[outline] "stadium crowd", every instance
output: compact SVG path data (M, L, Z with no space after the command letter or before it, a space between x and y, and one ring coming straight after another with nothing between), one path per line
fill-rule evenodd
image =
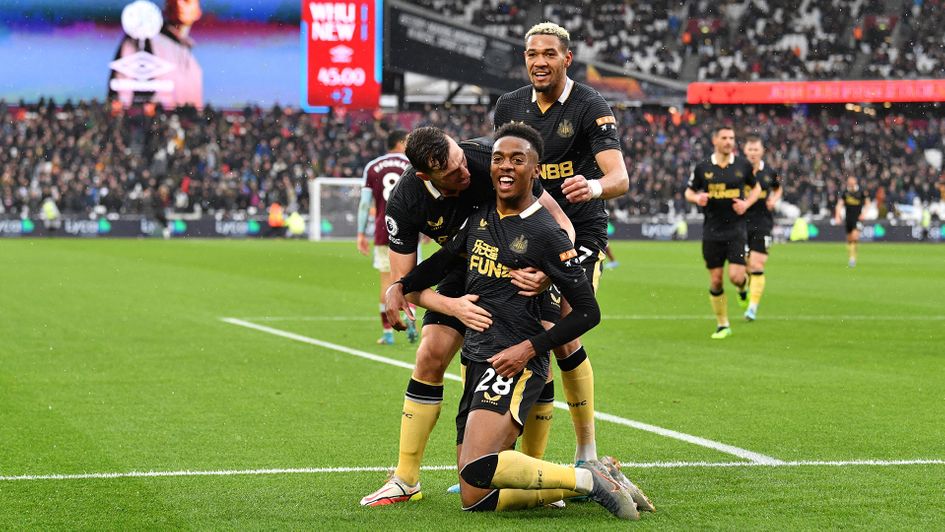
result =
M52 198L64 214L151 213L160 208L225 216L263 211L273 200L304 212L308 209L307 180L316 176L361 177L364 164L384 151L386 131L429 125L440 126L459 139L491 134L492 127L486 106L429 107L393 114L308 115L289 108L248 108L240 112L180 110L128 113L97 103L59 106L43 103L25 107L0 105L0 146L0 212L15 216L37 212L45 197ZM899 115L874 116L861 113L802 113L802 107L787 115L783 108L696 108L682 109L615 109L631 179L631 191L611 204L618 218L690 212L683 195L692 163L710 154L709 130L717 124L734 124L738 134L759 133L768 148L766 159L785 179L784 201L814 215L828 213L845 175L856 174L872 195L895 214L895 205L942 200L945 184L942 172L926 155L945 151L945 118L910 119Z

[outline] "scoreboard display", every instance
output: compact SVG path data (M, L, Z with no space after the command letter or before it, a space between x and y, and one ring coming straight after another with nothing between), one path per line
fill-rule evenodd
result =
M381 92L382 62L383 9L382 0L367 0L343 2L333 2L317 0L302 0L301 27L302 64L302 107L306 112L325 113L332 107L342 107L354 109L372 109L378 107Z

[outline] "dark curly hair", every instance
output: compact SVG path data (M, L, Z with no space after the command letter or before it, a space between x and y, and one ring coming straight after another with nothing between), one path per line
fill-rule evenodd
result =
M522 122L510 122L500 127L494 134L494 140L497 141L502 138L510 136L522 139L530 143L532 147L536 152L539 160L542 158L544 147L543 139L538 131L532 127Z

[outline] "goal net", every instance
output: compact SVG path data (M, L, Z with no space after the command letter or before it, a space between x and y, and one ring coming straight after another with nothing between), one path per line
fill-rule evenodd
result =
M357 213L363 180L359 178L319 177L309 181L310 228L309 235L309 240L344 239L354 239L357 235Z

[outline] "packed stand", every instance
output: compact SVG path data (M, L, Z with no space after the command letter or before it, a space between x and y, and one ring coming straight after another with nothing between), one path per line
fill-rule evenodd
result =
M841 78L848 75L856 57L853 29L859 16L873 5L865 0L830 0L822 2L803 0L799 3L786 0L750 0L720 4L702 0L690 4L690 17L682 37L691 52L698 54L700 64L698 78L702 80L726 80L737 81Z
M945 25L945 6L941 0L917 0L906 5L901 15L900 32L898 47L884 39L874 47L870 63L865 72L869 77L884 78L922 77L937 78L945 77L945 39L941 30Z
M847 113L840 116L798 114L785 116L772 111L747 107L709 110L696 108L678 113L632 110L618 111L617 121L622 127L622 140L631 182L629 193L615 201L612 211L619 220L634 216L673 216L694 212L694 207L685 202L684 193L692 166L712 153L711 129L721 123L735 126L737 138L753 133L762 136L766 150L765 161L784 178L785 188L783 203L795 206L800 214L829 216L846 175L856 175L872 196L880 201L880 216L896 215L896 205L941 201L945 192L945 176L940 168L942 152L945 148L945 119L933 118L918 120L892 115L882 118L860 113ZM939 156L938 168L926 159L926 149Z
M240 112L220 112L208 106L202 113L188 108L172 112L128 112L95 102L58 107L44 102L30 106L10 107L0 102L0 214L10 216L36 215L45 199L51 197L63 214L151 214L163 210L225 217L263 212L272 201L306 213L308 208L307 180L317 176L360 177L365 163L383 153L388 130L428 125L442 126L461 139L490 133L485 107L434 108L378 118L369 113L340 116L312 115L278 107L265 110L250 107Z
M225 113L211 109L129 114L101 104L83 104L58 108L49 105L9 108L0 104L0 210L6 218L38 213L45 198L52 198L65 215L139 214L152 215L159 210L230 217L262 212L273 200L303 212L308 210L307 180L316 176L361 177L365 163L384 152L387 131L430 125L441 127L459 139L491 134L490 110L484 106L431 107L394 114L350 113L343 116L310 115L277 107L265 111L255 108ZM739 137L754 132L764 139L767 151L766 161L785 178L784 202L812 215L827 215L844 177L852 173L861 178L870 193L883 199L888 211L898 204L941 201L945 183L940 170L926 159L926 150L945 152L945 118L909 119L893 115L882 117L860 113L806 116L799 109L791 116L783 110L745 108L690 109L676 112L630 108L615 110L631 180L630 192L611 203L616 219L643 216L694 214L683 195L692 165L711 153L710 131L716 124L735 124Z
M627 65L630 69L654 75L675 79L679 79L683 61L678 37L682 23L686 3L662 1L652 2L634 1L630 2L609 0L578 5L561 2L543 4L543 20L556 21L571 32L576 58L587 61L596 61L618 65Z

